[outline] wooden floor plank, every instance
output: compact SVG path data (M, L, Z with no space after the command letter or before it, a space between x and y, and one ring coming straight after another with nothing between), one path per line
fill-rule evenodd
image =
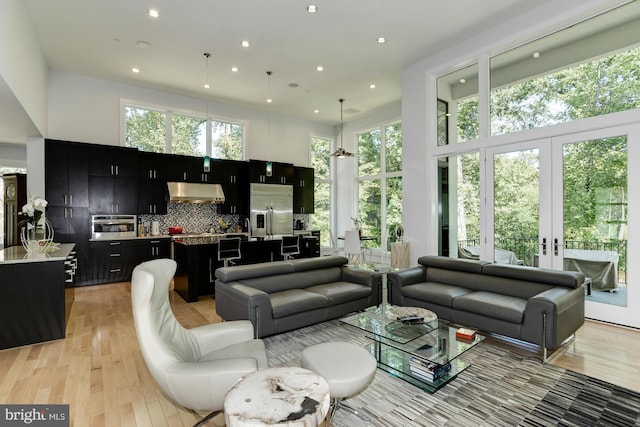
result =
M76 298L72 309L66 339L0 351L0 403L65 403L70 405L70 413L73 426L121 426L142 427L165 426L176 427L191 426L206 414L195 413L177 405L163 394L149 373L138 347L131 311L130 294L130 282L76 288ZM587 321L584 327L579 330L574 341L563 349L553 360L553 364L605 380L640 392L640 331L592 321ZM203 296L198 302L188 304L173 291L169 300L178 319L186 328L222 321L215 311L215 299ZM514 351L538 355L538 349L490 339ZM211 427L224 427L224 418L221 414L207 424Z

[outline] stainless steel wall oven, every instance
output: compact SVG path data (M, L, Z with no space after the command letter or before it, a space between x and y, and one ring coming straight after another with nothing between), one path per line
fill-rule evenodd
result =
M91 219L91 239L97 239L108 240L131 237L137 237L137 226L136 215L93 215Z

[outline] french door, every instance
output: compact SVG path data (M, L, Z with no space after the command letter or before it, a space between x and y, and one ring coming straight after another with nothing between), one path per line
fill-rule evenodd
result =
M640 133L638 125L621 126L486 149L484 170L485 184L483 227L485 234L482 239L486 244L481 246L481 258L501 262L583 272L590 282L591 294L586 296L585 311L587 317L640 328L640 295L637 284L637 277L632 260L638 253L638 237L629 231L638 230L640 187L627 184L640 182L640 170L632 165L640 165Z

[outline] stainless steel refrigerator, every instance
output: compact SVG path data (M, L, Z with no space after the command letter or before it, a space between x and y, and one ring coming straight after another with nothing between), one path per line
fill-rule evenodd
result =
M252 237L269 239L281 235L293 234L293 186L289 185L267 184L257 184L255 183L250 185L250 213L251 227L250 232Z

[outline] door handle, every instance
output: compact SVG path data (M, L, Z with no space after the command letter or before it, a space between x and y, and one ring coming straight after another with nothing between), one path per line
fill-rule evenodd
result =
M539 245L542 246L542 255L546 255L547 251L547 243L546 238L542 238L542 243Z
M554 240L554 256L558 256L558 240L556 237Z

